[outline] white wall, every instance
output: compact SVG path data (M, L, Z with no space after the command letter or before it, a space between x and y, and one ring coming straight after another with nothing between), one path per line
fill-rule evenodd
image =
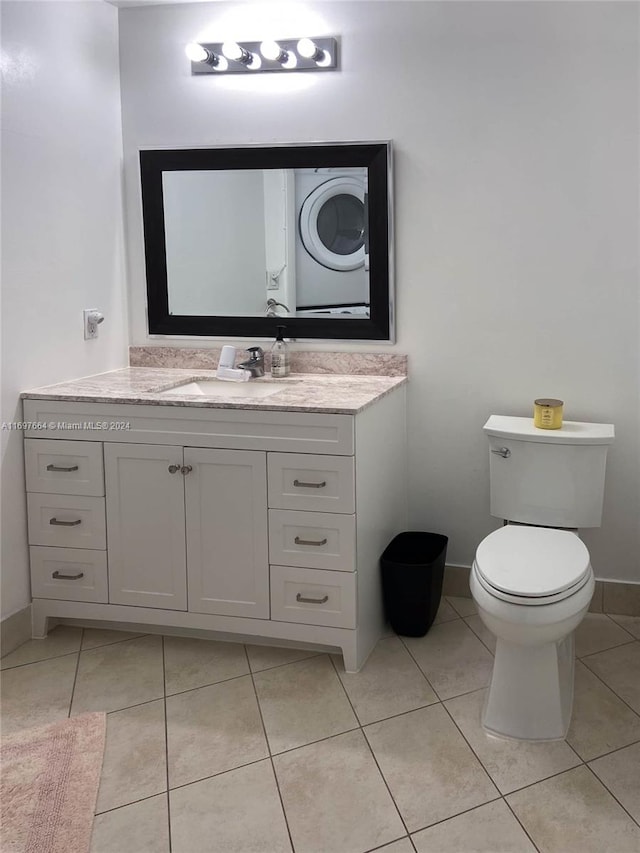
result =
M610 453L603 527L586 535L597 577L640 581L638 401L638 7L636 3L316 2L292 4L278 25L276 6L266 1L259 4L217 3L120 10L121 64L133 344L147 344L136 148L141 147L289 141L394 139L398 350L409 354L410 457L412 526L450 535L449 562L470 565L477 542L498 523L488 515L488 454L481 428L490 412L529 415L534 397L563 397L567 419L615 422L618 438ZM186 41L288 35L341 35L341 71L336 73L192 78L183 50Z
M126 365L127 332L125 302L122 213L121 132L116 8L100 2L5 2L1 3L3 92L2 122L2 422L20 421L19 392L28 388ZM2 429L2 618L29 604L30 600L21 432ZM82 312L84 308L99 308L105 315L98 340L83 341Z

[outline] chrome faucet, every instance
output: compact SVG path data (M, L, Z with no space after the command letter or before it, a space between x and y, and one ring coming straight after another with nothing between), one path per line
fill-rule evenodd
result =
M238 368L248 370L250 371L252 378L261 377L265 375L264 362L264 352L260 346L251 347L246 350L250 356L248 359L238 364Z

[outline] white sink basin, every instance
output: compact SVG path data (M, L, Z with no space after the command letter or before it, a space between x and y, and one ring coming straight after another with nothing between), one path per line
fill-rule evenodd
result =
M163 390L160 395L199 396L221 398L263 398L277 393L284 390L289 384L256 381L237 382L215 379L211 379L190 381L182 385Z

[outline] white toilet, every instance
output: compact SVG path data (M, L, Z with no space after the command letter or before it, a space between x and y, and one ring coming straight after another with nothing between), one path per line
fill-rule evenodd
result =
M607 449L614 439L614 425L565 422L560 430L536 429L532 419L493 415L484 426L490 445L490 478L491 514L505 520L505 526L488 535L478 546L469 583L481 620L498 639L491 682L481 720L486 731L504 737L528 740L551 740L565 737L570 723L573 698L574 662L573 632L588 610L595 584L588 550L577 535L577 528L601 526Z

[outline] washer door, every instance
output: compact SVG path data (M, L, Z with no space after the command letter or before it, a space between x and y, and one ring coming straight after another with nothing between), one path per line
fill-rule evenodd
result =
M300 236L305 249L320 265L336 271L349 271L363 266L365 262L365 230L366 214L364 182L353 177L336 177L325 182L311 192L301 206L299 218Z

